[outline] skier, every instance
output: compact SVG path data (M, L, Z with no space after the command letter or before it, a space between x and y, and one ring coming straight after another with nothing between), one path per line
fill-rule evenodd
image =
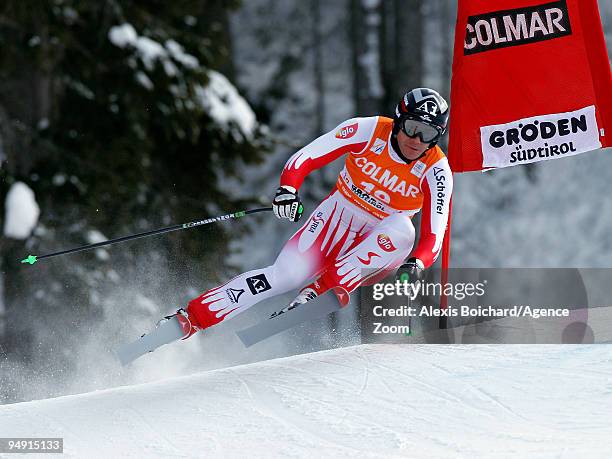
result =
M436 91L426 88L418 88L407 92L397 106L394 119L378 116L349 119L304 147L289 158L280 176L280 184L272 203L274 213L279 218L297 222L302 217L303 207L297 192L308 174L342 156L346 156L345 164L332 191L315 209L301 228L289 239L272 265L243 273L220 286L210 289L177 311L179 322L187 338L196 332L233 317L261 301L300 287L310 280L286 310L306 302L332 289L343 306L348 303L350 293L361 285L374 283L398 268L410 256L402 268L412 280L421 278L423 270L431 266L438 256L446 228L453 182L446 156L437 144L446 130L448 118L448 104ZM415 229L410 219L422 209L420 242L413 252Z

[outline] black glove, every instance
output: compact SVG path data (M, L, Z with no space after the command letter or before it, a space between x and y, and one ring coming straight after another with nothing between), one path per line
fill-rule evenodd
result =
M296 190L281 186L277 189L275 197L272 204L274 214L279 218L286 218L294 222L298 222L303 213L304 209Z
M412 283L422 280L423 276L424 269L424 265L422 261L416 258L412 257L407 260L398 270L396 276L401 281L406 281Z

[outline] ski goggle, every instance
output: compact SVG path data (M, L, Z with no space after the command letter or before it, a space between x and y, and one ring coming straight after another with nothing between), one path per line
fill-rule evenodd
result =
M402 120L400 124L401 130L409 137L414 138L418 136L423 143L430 143L439 139L443 132L440 128L415 119L405 118L407 119Z

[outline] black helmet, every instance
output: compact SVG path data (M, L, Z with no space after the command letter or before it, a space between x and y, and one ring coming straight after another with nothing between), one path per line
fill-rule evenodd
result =
M427 88L416 88L406 93L396 107L393 128L393 137L396 137L401 128L408 136L413 136L418 135L423 143L430 142L430 148L436 145L442 136L446 131L449 113L448 103L437 91ZM424 130L416 128L419 122L432 127L432 130L426 129Z

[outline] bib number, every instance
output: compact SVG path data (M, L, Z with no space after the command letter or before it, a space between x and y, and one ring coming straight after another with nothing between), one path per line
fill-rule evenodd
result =
M361 182L361 186L367 193L372 195L377 199L389 205L391 201L390 195L385 192L379 189L375 190L374 189L375 184L367 182Z

